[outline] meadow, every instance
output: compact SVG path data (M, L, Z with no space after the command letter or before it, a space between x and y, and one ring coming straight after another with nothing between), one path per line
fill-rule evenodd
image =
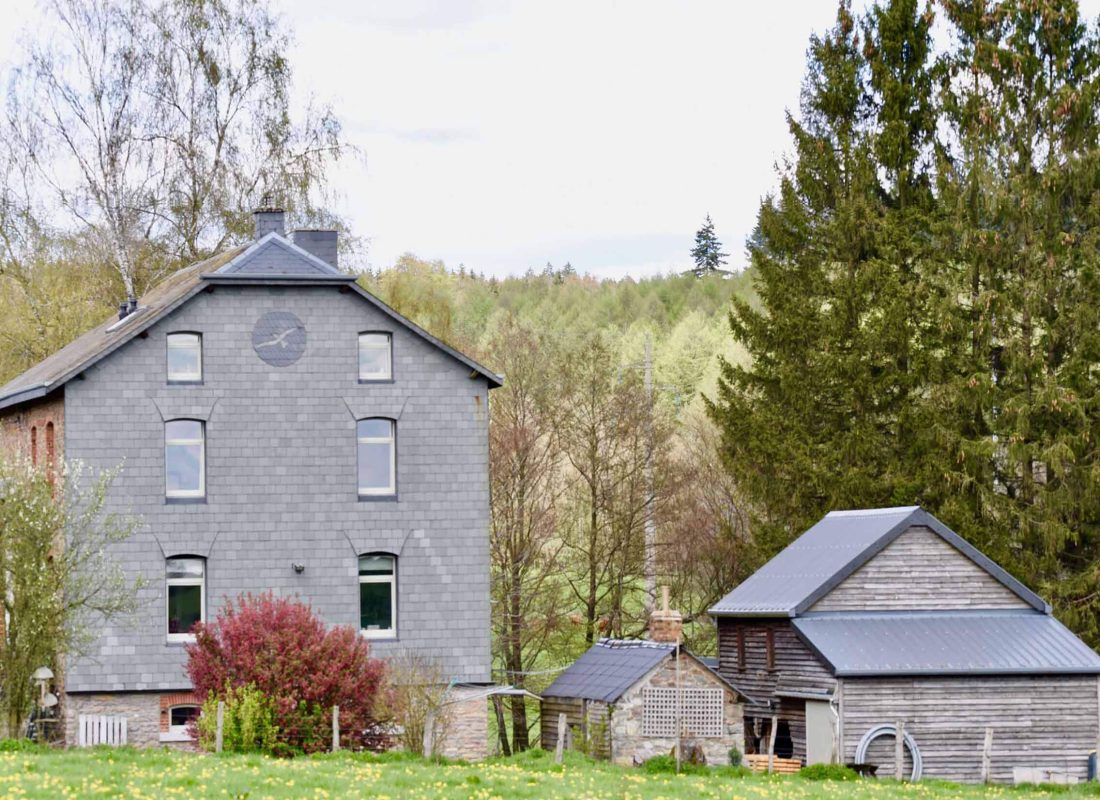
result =
M561 766L542 750L476 764L430 762L394 753L383 757L345 753L280 760L258 755L203 755L166 751L97 748L88 750L24 750L0 753L0 798L147 798L232 798L236 800L265 800L269 798L373 798L377 800L509 800L513 798L537 800L786 800L833 797L837 800L890 800L897 798L976 800L984 798L1100 797L1100 784L1076 787L969 787L937 782L902 784L884 780L814 781L799 777L746 776L733 769L720 769L704 774L649 774L639 769L619 768L591 761L571 752Z

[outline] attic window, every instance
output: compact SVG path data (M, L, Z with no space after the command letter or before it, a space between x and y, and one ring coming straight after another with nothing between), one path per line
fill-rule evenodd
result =
M359 382L387 381L392 379L392 335L384 332L365 332L359 334L358 343Z
M677 688L651 687L643 690L643 724L642 735L646 737L668 738L677 736L677 716L681 720L684 734L699 737L719 737L723 735L723 690L706 688L680 688L680 703L677 709Z
M202 383L202 336L197 333L180 333L171 333L166 336L166 348L167 380L172 383Z

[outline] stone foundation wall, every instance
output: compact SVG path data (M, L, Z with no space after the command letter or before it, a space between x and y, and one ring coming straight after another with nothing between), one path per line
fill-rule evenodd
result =
M655 756L671 754L676 742L675 737L648 737L643 735L644 710L643 706L644 690L650 687L676 687L675 660L670 658L645 681L641 682L621 697L615 705L610 718L611 756L614 763L626 765L639 764ZM744 739L743 708L734 692L708 669L686 655L680 662L680 685L685 688L720 688L724 689L723 722L724 735L717 737L697 737L685 734L682 746L685 754L691 746L696 745L702 750L708 766L720 766L729 764L728 753L733 746L742 751Z
M453 687L448 696L453 702L448 705L447 722L447 730L442 733L442 745L439 749L441 755L450 758L469 760L481 760L489 755L488 734L488 699L486 695L486 687Z
M72 748L79 744L78 725L79 716L86 714L95 715L124 716L127 721L127 741L129 745L140 747L160 747L160 695L156 693L104 693L84 694L66 694L64 707L65 743Z

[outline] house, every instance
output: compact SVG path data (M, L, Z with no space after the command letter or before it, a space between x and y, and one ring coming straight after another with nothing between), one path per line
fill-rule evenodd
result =
M463 735L446 753L479 756L487 748L485 686L490 678L488 513L488 394L503 378L433 337L364 290L338 267L335 231L285 231L282 210L257 211L255 240L175 273L106 321L0 389L1 442L37 461L81 460L98 469L124 465L112 488L109 510L137 515L141 529L114 552L129 578L145 578L136 618L103 626L90 654L64 665L64 705L68 741L73 742L79 714L126 716L130 744L149 745L180 738L196 702L183 666L193 624L214 618L226 598L267 591L303 598L326 622L358 627L377 656L409 651L431 659L452 686L452 703Z
M544 748L553 749L557 743L559 716L565 713L571 747L585 749L593 755L623 765L639 764L655 756L669 754L677 744L677 720L682 721L682 752L698 748L708 765L728 765L730 748L741 749L744 738L742 706L744 699L739 690L680 645L682 626L679 613L668 609L666 594L665 607L653 614L649 640L600 640L557 677L541 696L541 741Z
M877 763L880 774L894 775L894 725L903 723L905 775L912 775L914 754L924 776L972 783L982 779L988 729L990 779L1012 782L1016 768L1074 780L1086 778L1088 758L1100 732L1100 657L1054 618L1048 604L930 514L918 507L831 512L710 609L718 625L720 674L768 704L766 708L746 708L746 749L759 752L771 739L771 718L776 718L776 755L813 763L833 761Z

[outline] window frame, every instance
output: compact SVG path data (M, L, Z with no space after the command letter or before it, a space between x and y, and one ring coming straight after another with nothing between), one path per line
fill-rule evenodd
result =
M358 382L362 384L377 383L389 383L394 381L393 336L392 332L379 330L359 331L357 339L356 361ZM385 336L385 348L376 345L371 349L386 349L388 371L385 376L363 376L361 355L364 348L364 337Z
M167 382L171 385L202 385L204 378L203 336L200 332L192 331L174 331L166 334L165 345L165 361ZM197 338L198 356L198 373L177 377L173 377L169 367L168 354L173 347L172 341L174 337L182 337L186 336ZM185 349L176 345L175 349Z
M356 487L358 496L361 500L380 499L392 499L397 497L397 466L396 462L397 446L397 420L386 417L375 416L356 419ZM362 486L363 470L363 464L360 457L360 445L367 444L379 444L387 442L390 444L390 458L389 469L390 481L388 487L374 488ZM384 421L389 423L390 433L388 437L360 436L359 428L360 424L368 421Z
M200 611L199 622L206 623L206 593L207 561L205 557L187 554L180 554L165 558L165 627L166 641L170 643L190 643L195 641L195 633L169 633L170 611L170 589L175 586L200 586ZM198 561L202 567L202 573L201 577L169 578L167 574L168 564L172 560L189 560Z
M175 418L164 421L164 482L165 498L170 501L175 500L191 501L196 500L204 500L206 496L205 471L206 463L206 422L200 419L188 418ZM200 445L199 458L199 485L197 489L193 490L170 489L168 485L169 446L192 445L196 443ZM176 422L194 422L199 424L200 436L198 440L190 439L169 439L169 426Z
M368 629L362 627L362 607L360 598L359 619L359 634L368 639L397 639L398 634L397 599L398 573L398 556L392 553L379 551L362 553L357 558L357 588L366 583L377 584L389 584L391 597L390 610L391 627L386 629ZM392 567L389 575L360 575L358 565L361 559L369 557L384 557L390 560Z

